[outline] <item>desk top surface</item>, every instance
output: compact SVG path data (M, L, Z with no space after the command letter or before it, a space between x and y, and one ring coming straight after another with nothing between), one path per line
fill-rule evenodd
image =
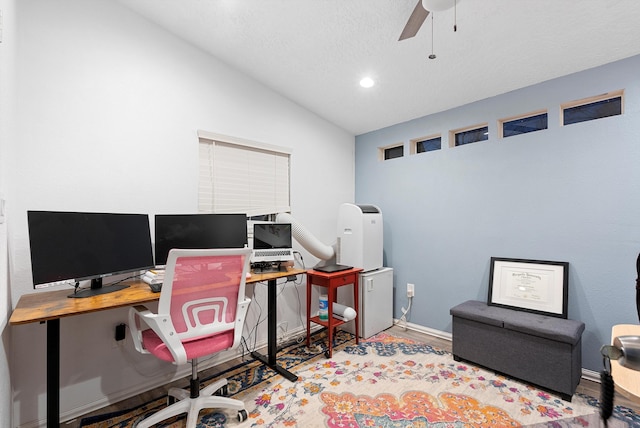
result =
M158 300L161 293L154 293L145 282L139 280L131 282L125 282L131 286L118 291L85 298L69 298L68 295L72 293L71 289L35 292L21 296L9 320L10 324L15 325L36 322L41 322L64 317L151 302ZM251 277L246 280L247 284L271 280L305 273L307 271L300 269L289 269L283 272L253 273Z

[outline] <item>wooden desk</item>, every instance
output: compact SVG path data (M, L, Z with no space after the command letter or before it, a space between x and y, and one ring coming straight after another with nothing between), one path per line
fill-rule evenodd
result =
M327 327L328 333L328 344L325 353L328 359L332 357L333 334L336 327L346 322L338 319L333 316L333 303L336 302L337 288L344 285L352 284L353 288L354 308L359 308L358 302L359 296L358 290L359 278L359 272L364 269L359 268L352 268L350 269L331 273L327 273L314 270L307 271L307 347L310 347L310 328L311 322ZM320 320L318 316L311 318L311 297L312 285L326 287L328 296L328 321ZM358 313L353 321L355 324L356 344L359 344L359 332Z
M69 289L32 293L21 296L9 320L11 326L37 322L47 322L47 427L59 427L60 329L60 318L157 301L161 293L153 293L144 281L133 281L128 288L110 293L84 298L67 298L73 291ZM252 356L292 381L297 380L297 376L277 365L277 306L276 283L277 279L305 273L303 269L289 269L288 271L268 273L256 273L246 280L247 284L268 281L268 355L264 356L254 352Z

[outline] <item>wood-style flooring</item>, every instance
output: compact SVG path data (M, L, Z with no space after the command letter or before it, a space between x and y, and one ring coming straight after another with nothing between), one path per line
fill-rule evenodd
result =
M108 413L131 408L145 403L165 394L172 384L169 384L164 386L93 412L66 423L60 424L65 427L72 428L79 427L80 421L83 417ZM406 337L426 343L431 346L446 350L451 352L451 343L449 340L440 338L421 332L396 326L394 326L387 331L397 336ZM615 399L615 404L625 406L634 410L635 412L640 413L640 400L636 397L626 396L616 390ZM576 392L586 394L595 397L599 397L600 393L600 384L583 378L577 388ZM233 366L237 365L240 361L236 359L223 364L211 369L206 370L202 373L202 377L209 376L209 370L212 374ZM174 383L185 384L184 379Z

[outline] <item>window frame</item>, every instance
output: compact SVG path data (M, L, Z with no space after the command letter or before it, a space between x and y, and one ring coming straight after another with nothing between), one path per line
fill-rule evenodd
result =
M559 123L561 127L605 118L610 117L620 116L624 114L624 89L613 91L585 98L564 103L560 105L560 121ZM620 114L618 115L604 116L577 122L573 122L565 125L565 110L596 103L616 98L620 98Z
M442 136L439 132L438 134L433 134L428 136L416 138L410 140L410 155L414 155L423 153L427 153L433 151L442 150ZM423 152L418 152L417 147L419 143L436 139L440 139L440 148Z
M449 147L451 148L460 147L479 142L486 141L489 139L489 129L488 122L478 124L474 125L456 129L449 131ZM465 132L476 130L483 128L487 128L487 139L483 140L478 140L473 142L460 145L456 145L456 135Z
M403 158L405 156L404 151L404 142L400 142L402 143L396 143L381 147L378 147L378 157L380 161L387 161L395 159ZM399 147L403 148L402 149L402 156L399 156L387 159L385 156L387 152L387 150L398 148Z
M534 131L530 131L525 133L517 134L518 135L527 134L532 132L536 132L548 129L548 109L542 109L531 112L506 118L500 119L498 121L498 138L502 139L517 135L504 136L504 124L510 122L522 119L524 119L545 114L547 115L547 128L539 129Z

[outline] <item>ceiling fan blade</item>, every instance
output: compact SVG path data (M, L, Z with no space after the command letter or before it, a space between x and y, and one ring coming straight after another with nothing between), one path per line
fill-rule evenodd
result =
M417 33L426 19L430 12L424 8L422 4L422 0L418 0L418 1L402 32L399 38L399 41L409 38L414 37Z

